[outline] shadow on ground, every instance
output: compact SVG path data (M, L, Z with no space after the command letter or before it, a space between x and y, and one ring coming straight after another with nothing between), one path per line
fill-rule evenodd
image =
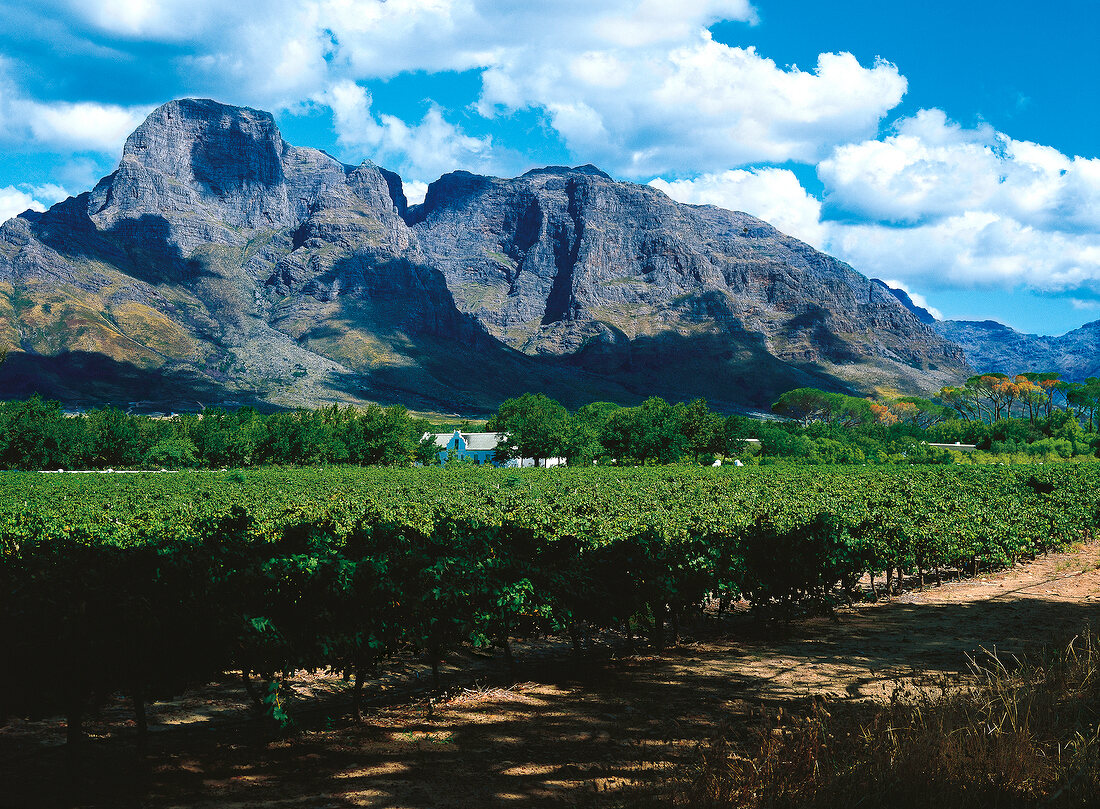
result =
M874 709L867 697L886 697L900 685L949 679L968 671L968 653L995 647L1005 660L1069 637L1100 616L1100 606L1081 594L1100 583L1095 570L1066 585L1064 574L1025 581L1015 592L1011 582L991 585L988 598L953 603L946 599L859 607L841 615L839 623L826 618L781 625L760 625L743 615L700 621L687 642L663 655L606 657L607 648L595 644L586 660L570 657L565 645L521 647L516 671L510 673L500 658L485 661L474 689L468 668L450 671L452 698L435 707L430 718L426 700L399 689L372 693L373 707L361 726L348 720L346 700L322 702L303 712L301 731L286 737L257 720L206 724L152 733L147 768L138 769L131 735L89 740L77 781L67 780L65 749L58 747L6 757L0 764L0 807L110 806L115 807L377 807L602 806L637 805L638 795L659 793L675 770L696 760L698 744L724 729L749 733L762 711L799 712L820 696L843 701L857 712ZM1074 600L1037 595L1046 586L1073 587Z

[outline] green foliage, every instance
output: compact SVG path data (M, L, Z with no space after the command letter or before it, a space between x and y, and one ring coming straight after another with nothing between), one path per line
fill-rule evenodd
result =
M517 398L504 401L496 413L486 424L487 431L503 433L506 437L495 452L495 460L504 461L526 457L540 460L560 456L564 453L569 431L569 413L561 404L541 394L528 393Z
M799 421L806 425L818 421L850 425L868 423L874 419L868 400L837 393L832 393L810 388L798 388L782 394L772 407L773 412L783 417Z
M606 402L596 402L581 407L570 419L568 435L565 442L564 451L570 465L587 465L595 461L599 461L606 457L606 450L600 439L601 434L611 415L620 409L619 405Z
M97 469L148 466L174 468L200 466L216 468L262 465L303 465L339 463L357 465L403 466L431 458L429 452L419 444L425 427L401 406L382 408L373 404L362 410L335 407L264 415L249 407L233 411L210 407L202 413L163 418L129 415L115 408L96 409L82 415L65 416L57 403L35 397L24 402L0 403L0 469Z
M362 676L400 649L421 649L433 661L458 643L501 644L509 637L587 626L645 625L659 646L666 625L716 593L745 597L757 610L785 612L796 606L826 607L849 594L858 577L890 568L913 572L1002 566L1095 532L1100 518L1100 465L1061 464L1053 466L796 467L501 470L486 467L403 469L261 469L250 472L72 476L11 472L0 474L0 631L7 665L0 667L0 715L70 710L97 695L120 690L164 697L230 669L256 673L271 684L285 671L329 667ZM269 714L284 722L291 712L278 689L267 691Z
M560 404L539 393L505 401L485 427L507 435L495 458L498 463L519 457L565 457L571 465L653 465L692 462L707 465L736 458L750 463L849 464L899 464L960 462L960 458L930 450L924 443L965 443L1001 457L1060 460L1096 457L1100 412L1091 397L1092 383L1075 386L1041 375L1022 375L1014 382L1001 375L985 374L963 386L985 416L948 418L948 408L918 397L902 397L878 402L805 388L783 394L772 409L790 418L766 420L716 414L704 400L673 404L655 396L632 408L597 401L570 415ZM150 465L167 468L332 465L373 466L432 465L438 463L438 448L424 435L444 428L413 418L403 406L337 407L262 414L251 408L207 408L203 413L161 418L131 415L109 407L73 415L63 414L59 405L36 397L23 402L0 403L0 469L124 469Z
M193 442L187 436L180 436L165 439L153 446L144 456L143 465L156 468L177 469L194 467L196 463L196 454L197 450Z

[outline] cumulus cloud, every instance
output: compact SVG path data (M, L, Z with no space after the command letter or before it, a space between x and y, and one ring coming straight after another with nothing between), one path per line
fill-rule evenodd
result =
M947 120L942 110L923 110L913 117L899 121L890 137L841 146L817 167L819 175L826 186L826 212L837 218L869 219L903 225L929 223L971 212L990 211L1040 229L1100 231L1100 160L1066 156L1051 147L1014 139L987 126L969 130Z
M829 249L868 275L897 274L909 281L961 287L995 285L1010 288L1023 284L1038 290L1057 291L1100 286L1100 234L1044 231L991 211L976 211L950 217L918 227L896 228L870 223L829 225Z
M152 111L151 107L126 107L88 102L70 103L43 103L21 99L16 105L24 117L25 125L36 143L57 147L116 153L120 152L125 139L143 120Z
M24 96L10 79L10 64L0 56L0 138L32 146L81 151L97 151L119 154L126 137L148 114L152 108L144 106L133 107L89 102L43 102Z
M90 3L79 0L65 0L60 3L52 3L47 0L47 5L59 5L102 32L126 37L168 40L182 40L202 31L215 12L225 6L212 0L100 0Z
M425 199L428 187L428 183L421 181L403 181L403 188L407 201L409 205L414 205L422 203Z
M453 169L483 170L490 163L491 139L468 136L445 119L441 109L433 105L419 122L411 125L393 116L372 113L372 95L365 89L349 80L334 85L317 98L332 108L339 143L355 161L365 156L376 162L409 175L415 182L435 178Z
M914 287L1026 286L1039 291L1100 290L1100 160L1067 156L1050 147L1014 139L986 125L968 129L948 120L941 110L926 110L896 123L887 137L842 145L817 166L824 189L823 203L804 190L792 172L776 168L726 171L686 180L652 182L677 200L740 209L763 218L788 233L840 257L868 276L897 279L890 284L906 289L919 304Z
M1004 286L1027 285L1035 289L1055 291L1100 286L1100 160L1067 156L1048 146L1016 140L987 126L968 129L948 120L941 110L926 110L897 123L890 137L841 146L817 167L825 188L824 207L830 249L871 274L898 273L909 279L928 279L956 285L998 284Z
M21 189L11 186L0 188L0 222L5 221L27 210L44 211L47 207L37 200L29 193Z
M94 4L65 0L44 0L76 19L93 37L106 35L164 43L181 49L178 68L188 81L223 97L248 98L251 104L292 110L343 82L357 83L412 72L481 70L482 86L477 109L488 118L530 108L540 113L580 160L597 162L623 177L649 178L656 174L712 172L751 162L819 159L836 144L873 136L882 117L902 99L907 81L886 61L864 66L848 53L822 54L811 70L780 66L749 48L730 47L713 40L706 28L722 19L754 23L757 15L749 0L684 0L673 5L663 0L561 0L545 3L496 0L240 0L228 7L210 0L109 0Z
M557 0L538 4L516 0L240 0L228 6L216 0L104 0L95 4L74 0L41 0L47 14L68 16L89 31L90 38L110 36L188 46L193 53L182 60L181 65L229 88L244 89L260 103L295 102L322 89L323 84L342 79L386 78L410 71L468 70L495 65L503 52L517 50L517 42L532 53L551 48L577 53L604 46L626 43L647 46L680 41L719 20L755 21L756 14L749 0L684 0L674 5L661 0Z
M813 71L780 67L751 48L731 47L716 41L702 30L689 43L673 48L624 47L576 53L553 50L507 54L485 71L479 108L485 116L524 108L545 109L552 125L575 154L633 178L673 172L709 172L752 162L816 161L838 144L875 135L880 120L901 101L907 84L894 65L881 61L864 68L850 53L821 54Z
M884 280L882 282L895 289L898 289L906 293L915 305L928 311L932 316L938 320L944 320L942 313L937 309L929 304L925 296L911 289L909 285L902 281L898 280Z
M693 204L709 204L728 209L746 212L765 220L782 231L819 249L824 249L827 233L826 227L821 221L821 202L805 190L793 172L787 169L771 168L758 168L749 170L732 170L716 174L707 174L695 179L669 181L659 178L649 183L678 201Z
M41 186L9 186L0 188L0 223L29 210L41 212L47 209L50 205L67 197L68 193L60 186L53 184L49 184Z

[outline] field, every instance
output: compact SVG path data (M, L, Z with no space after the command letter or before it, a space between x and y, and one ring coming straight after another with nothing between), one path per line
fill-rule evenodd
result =
M659 793L698 762L698 745L722 733L749 734L761 711L805 710L815 696L855 705L966 671L966 654L983 645L1011 655L1071 636L1096 614L1098 547L1090 543L1100 512L1100 472L1069 465L1035 469L904 468L549 470L284 470L139 476L0 475L2 633L11 654L0 684L7 726L0 728L3 776L22 773L21 806L35 793L50 805L251 806L278 800L289 806L447 806L613 802ZM240 673L247 671L264 719L252 718ZM133 742L148 746L148 771L134 770ZM67 732L81 759L67 764L58 747ZM67 766L81 779L75 789L49 775Z

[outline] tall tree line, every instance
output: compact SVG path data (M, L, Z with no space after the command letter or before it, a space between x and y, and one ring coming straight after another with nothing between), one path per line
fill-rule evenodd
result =
M66 469L232 467L279 465L349 464L358 465L407 465L430 458L433 451L420 438L431 425L413 417L401 406L356 408L331 406L323 409L264 414L247 407L233 411L210 407L200 414L187 414L165 418L131 415L111 406L78 414L65 414L59 404L36 396L28 400L0 403L0 469Z

